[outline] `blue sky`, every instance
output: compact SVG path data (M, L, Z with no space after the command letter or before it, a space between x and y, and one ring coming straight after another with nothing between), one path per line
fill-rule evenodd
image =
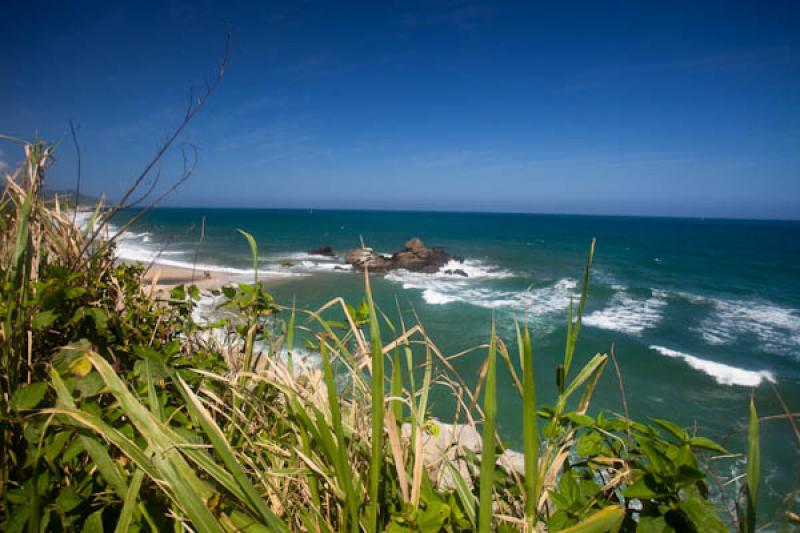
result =
M200 157L195 176L166 201L166 205L460 210L800 219L800 2L771 2L601 3L442 1L422 2L313 3L223 2L61 2L31 6L16 2L3 6L0 32L0 133L62 141L50 180L53 187L70 188L75 180L75 157L69 137L69 118L77 122L83 155L83 190L117 197L180 118L192 86L211 79L229 28L234 32L229 65L220 88L180 140L198 146ZM0 143L0 165L13 165L22 157L17 146ZM162 164L163 184L176 174L180 161L177 151Z

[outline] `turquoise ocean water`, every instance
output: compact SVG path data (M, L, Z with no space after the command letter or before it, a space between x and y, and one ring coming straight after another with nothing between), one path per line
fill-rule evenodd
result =
M772 386L778 389L792 409L800 412L800 222L458 213L205 209L165 209L152 210L121 243L118 253L124 258L148 262L154 258L168 264L191 266L195 260L200 270L222 270L251 279L249 247L236 228L251 232L259 242L260 266L278 302L313 308L338 295L357 305L363 295L363 279L344 268L343 252L359 245L359 237L378 251L392 253L413 235L466 259L461 267L469 276L415 274L399 271L373 279L377 302L392 315L398 304L408 319L414 309L444 353L455 353L487 341L493 312L497 318L499 334L510 344L514 340L513 319L528 317L533 332L540 398L554 398L554 367L563 354L567 304L576 291L592 236L598 239L584 329L575 355L578 363L615 344L632 418L669 417L741 452L749 395L754 388L760 415L781 413ZM762 423L764 487L763 512L774 513L788 493L800 484L796 442L787 421L766 421ZM500 378L500 431L511 444L519 443L520 405L508 376ZM615 376L609 367L593 402L593 409L623 410ZM484 353L458 358L456 367L469 382L475 380ZM340 256L332 260L307 255L307 250L322 245L332 246ZM442 397L433 405L434 413L447 419L450 402ZM205 238L198 248L199 227L205 216Z

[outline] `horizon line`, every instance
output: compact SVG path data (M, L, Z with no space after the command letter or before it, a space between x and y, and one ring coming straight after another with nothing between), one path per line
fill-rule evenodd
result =
M270 207L232 206L208 206L204 205L190 206L177 206L166 205L152 207L151 209L243 210L288 211L355 212L366 212L370 213L385 212L403 213L460 214L543 216L564 217L572 216L595 218L665 219L698 221L703 220L751 222L788 222L795 223L800 222L800 218L754 218L743 216L705 216L697 215L693 216L679 215L649 215L617 214L611 213L599 214L572 212L561 212L509 211L447 209L371 208L362 208ZM125 209L144 209L148 206L133 206Z

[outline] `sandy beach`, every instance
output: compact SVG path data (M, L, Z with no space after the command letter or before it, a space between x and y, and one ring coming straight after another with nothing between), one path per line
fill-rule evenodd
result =
M180 285L195 285L202 290L209 290L219 288L232 281L233 276L222 272L199 270L155 263L145 273L144 278L151 287L155 285L154 295L159 295L168 293L174 287Z

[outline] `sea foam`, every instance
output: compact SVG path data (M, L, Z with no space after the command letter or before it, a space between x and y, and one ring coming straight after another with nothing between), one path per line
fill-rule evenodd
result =
M656 326L661 320L666 301L666 293L653 289L649 298L636 298L624 290L620 290L612 297L607 306L584 317L583 323L598 328L616 331L633 335L639 335L645 330Z
M697 329L707 343L717 345L732 345L741 337L748 336L756 337L766 351L799 357L800 347L800 312L796 309L791 309L764 301L709 299L714 309Z
M722 385L737 385L751 387L755 387L765 380L775 384L777 382L773 373L767 370L762 370L756 371L743 369L729 365L704 359L688 354L661 346L651 345L650 349L654 350L667 357L681 359L687 363L691 368L705 373L713 378L718 383Z
M551 285L519 291L501 290L486 285L490 281L514 277L513 272L473 259L467 259L462 262L452 261L445 265L439 272L431 274L416 273L403 270L392 271L386 275L386 279L401 284L404 289L417 289L422 291L422 296L426 303L433 305L442 305L454 303L464 303L492 309L499 309L503 308L522 313L539 316L566 309L577 284L574 280L566 278L559 280ZM463 271L467 276L456 274L457 269Z

